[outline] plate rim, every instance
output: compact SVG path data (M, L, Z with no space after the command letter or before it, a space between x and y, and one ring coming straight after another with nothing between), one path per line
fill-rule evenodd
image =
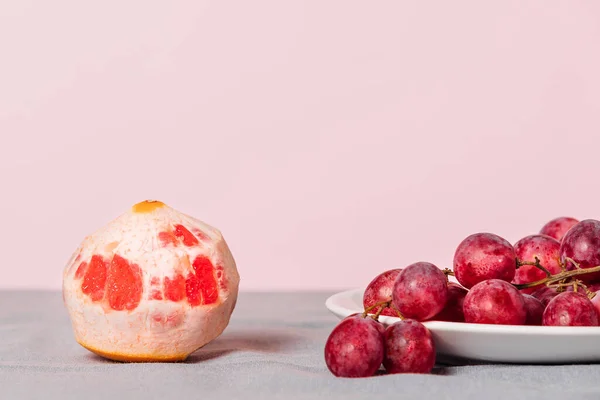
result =
M507 325L483 324L456 322L435 321L424 321L423 324L432 331L461 332L484 334L527 335L574 336L600 336L600 326L595 327L583 326L543 326L521 325ZM336 299L354 296L364 293L365 288L354 288L341 291L331 295L325 300L325 305L328 310L339 318L339 314L348 315L361 312L359 309L351 310L336 303ZM400 321L399 317L380 316L380 321L388 324Z

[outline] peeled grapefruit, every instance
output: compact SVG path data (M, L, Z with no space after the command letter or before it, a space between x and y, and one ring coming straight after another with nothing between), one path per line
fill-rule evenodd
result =
M63 298L72 323L76 340L85 348L103 357L114 360L136 362L165 361L182 361L195 351L220 335L228 325L237 300L240 279L234 259L220 231L197 219L182 213L158 201L143 201L83 240L64 269L63 278Z

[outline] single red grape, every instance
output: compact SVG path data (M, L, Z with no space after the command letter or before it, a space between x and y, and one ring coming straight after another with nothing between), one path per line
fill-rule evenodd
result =
M558 292L557 292L555 288L553 288L543 285L545 286L540 287L534 291L531 295L536 298L546 307L549 302L557 295L560 293Z
M543 325L548 326L598 326L598 315L595 307L587 296L581 292L567 291L559 294L549 302L543 314Z
M417 262L406 267L399 273L395 281L392 293L392 300L393 304L406 318L410 318L422 321L429 319L441 311L446 304L448 296L447 278L443 272L433 264L426 262Z
M363 305L365 309L369 308L382 302L388 301L391 299L394 282L401 270L402 269L393 269L384 272L378 275L370 282L365 291L363 297ZM392 308L385 308L381 313L381 315L394 316L398 316ZM377 313L378 308L373 310L373 314Z
M599 325L600 323L600 290L596 290L592 292L596 293L595 294L595 296L590 300L594 306L596 310L599 320Z
M565 235L562 240L560 248L560 253L561 261L571 270L577 267L565 259L570 258L579 264L580 268L585 269L592 268L600 265L600 221L588 219L580 222L572 227ZM585 282L589 282L600 279L600 272L581 275L577 278Z
M527 315L526 318L525 325L542 325L542 321L543 313L545 308L541 301L531 295L527 294L522 294L525 302L525 307Z
M512 285L504 280L496 279L490 279L477 284L470 289L465 298L463 306L466 323L496 324L511 325L523 325L526 320L527 314L523 297L519 291Z
M443 310L432 318L431 320L453 322L465 322L463 308L464 299L468 291L461 286L453 282L448 282L448 299Z
M389 326L386 330L384 335L385 349L385 355L383 364L387 372L392 374L403 373L430 373L435 365L436 357L436 348L431 333L424 325L417 321L410 319L405 319Z
M525 237L515 243L514 248L518 260L528 262L535 262L536 256L539 260L541 265L547 269L552 274L556 274L561 272L559 251L561 243L552 237L538 234ZM514 278L512 282L518 284L523 284L537 281L547 276L544 271L533 265L522 265L517 270ZM530 288L522 289L523 293L531 293L540 287L538 286Z
M454 260L454 272L457 279L460 284L468 289L480 282L490 279L499 279L508 282L512 281L516 272L516 257L515 252L511 244L507 241L499 236L489 233L478 233L469 236L460 243L455 253Z
M371 317L364 317L360 314L354 314L341 321L330 334L326 342L324 354L327 367L336 377L366 377L373 376L381 366L385 352L383 326Z
M588 283L586 284L588 289L589 290L593 292L600 290L600 283L598 282L594 282L592 283Z
M579 222L577 219L569 217L560 217L552 220L548 222L544 225L540 231L540 234L547 235L559 241L560 241L569 229Z

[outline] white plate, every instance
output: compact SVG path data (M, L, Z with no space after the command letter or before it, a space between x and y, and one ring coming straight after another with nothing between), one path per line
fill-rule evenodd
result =
M423 323L431 332L434 338L438 354L444 360L460 359L490 362L547 364L584 363L600 362L600 327L557 327L475 324L433 321ZM330 311L341 319L364 310L362 301L364 289L356 289L338 293L327 299L326 306ZM379 320L386 325L399 321L396 317L380 316Z

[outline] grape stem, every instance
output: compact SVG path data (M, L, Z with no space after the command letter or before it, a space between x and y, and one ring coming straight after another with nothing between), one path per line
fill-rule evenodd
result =
M574 265L576 269L581 269L580 264L575 261L571 258L569 257L565 257L565 261L572 263Z
M565 280L569 278L577 276L596 272L600 272L600 266L592 267L594 268L581 269L575 264L577 269L570 271L566 271L559 273L555 275L551 275L537 281L532 282L523 284L512 284L518 289L522 289L534 287L544 284L548 286L553 283Z
M380 308L377 312L373 317L374 320L378 321L378 319L381 314L384 310L386 308L390 306L391 302L391 300L390 300L380 307Z
M365 309L361 316L365 319L369 313L369 312L378 307L380 307L380 308L376 314L376 317L372 317L377 320L377 319L383 310L391 304L391 299L384 301L375 304Z
M563 281L553 284L547 284L546 286L553 288L560 289L571 286L574 286L574 282L561 282ZM584 285L580 282L582 281L578 281L578 285L583 287ZM559 291L563 291L561 290L556 290Z
M393 303L390 303L391 308L393 309L401 320L405 320L405 318L402 314Z
M590 300L592 299L596 296L596 292L592 292L587 286L581 283L580 284L584 289L587 296Z
M405 318L395 306L392 302L391 297L389 300L383 301L375 304L365 309L363 313L362 312L362 317L365 318L368 316L369 312L378 307L379 307L378 312L371 317L378 321L379 317L385 308L389 307L393 309L401 320L404 320Z
M552 275L550 271L541 265L540 260L536 256L534 262L517 260L517 269L522 266L527 265L531 265L541 270L545 273L548 278L552 277Z

